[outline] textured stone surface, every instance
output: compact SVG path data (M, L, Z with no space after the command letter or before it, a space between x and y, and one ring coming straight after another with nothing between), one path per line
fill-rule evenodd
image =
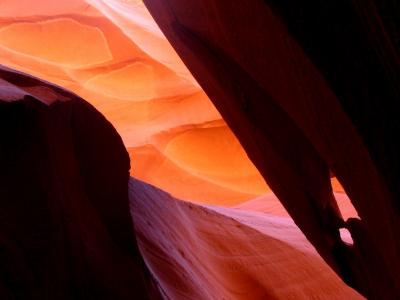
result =
M129 187L130 202L140 248L146 262L154 275L166 299L182 300L187 299L211 300L216 299L252 299L256 300L267 299L365 299L352 289L346 286L321 258L281 206L277 209L278 199L272 195L267 199L263 198L254 200L243 208L238 209L193 204L175 198L165 192L145 183L132 178Z

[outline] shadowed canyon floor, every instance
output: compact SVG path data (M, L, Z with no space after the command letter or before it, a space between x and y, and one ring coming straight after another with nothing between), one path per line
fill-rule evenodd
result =
M344 284L330 268L326 265L290 218L276 215L278 211L283 215L282 208L278 207L276 198L254 200L249 204L253 209L261 206L263 211L249 211L238 208L227 208L199 205L179 200L157 188L132 178L130 182L130 198L131 210L135 223L139 246L146 262L167 299L339 299L364 299L360 295Z

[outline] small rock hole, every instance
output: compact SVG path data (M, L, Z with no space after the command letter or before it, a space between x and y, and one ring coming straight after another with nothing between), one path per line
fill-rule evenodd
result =
M341 228L339 229L340 235L340 237L342 241L346 244L350 246L353 246L354 242L351 236L351 234L349 230L345 228Z

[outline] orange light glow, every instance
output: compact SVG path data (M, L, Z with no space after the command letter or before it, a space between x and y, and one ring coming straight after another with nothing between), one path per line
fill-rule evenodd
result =
M234 205L270 191L264 180L250 161L239 143L210 101L165 38L141 1L95 0L78 0L61 2L25 0L23 2L3 1L0 16L0 55L3 64L58 84L76 93L91 103L111 121L121 135L132 159L132 175L170 192L175 196L197 202L230 205Z
M3 1L0 13L0 57L3 64L53 82L73 91L88 101L107 117L121 135L131 156L132 164L132 175L168 191L177 197L203 203L221 204L231 206L269 192L269 188L215 108L168 42L141 1L97 0L81 0L54 2L49 0L43 1L28 0L18 1ZM337 180L333 179L332 185L335 192L344 192Z

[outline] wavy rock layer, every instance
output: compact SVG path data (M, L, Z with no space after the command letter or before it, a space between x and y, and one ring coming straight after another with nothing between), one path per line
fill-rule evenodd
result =
M167 299L233 299L364 299L354 291L345 285L320 257L298 228L288 216L277 216L277 199L272 195L268 202L263 199L251 202L252 211L237 209L198 205L173 198L172 196L152 186L131 178L130 185L130 194L131 212L134 217L139 246L149 267L157 279L160 288ZM257 204L262 204L264 212L256 212ZM280 213L284 211L281 206Z
M132 175L172 193L177 197L207 203L233 205L270 191L233 134L163 35L141 1L95 0L51 1L28 0L18 1L5 0L0 5L0 59L3 64L57 84L74 92L96 107L117 129L130 153L133 167Z

